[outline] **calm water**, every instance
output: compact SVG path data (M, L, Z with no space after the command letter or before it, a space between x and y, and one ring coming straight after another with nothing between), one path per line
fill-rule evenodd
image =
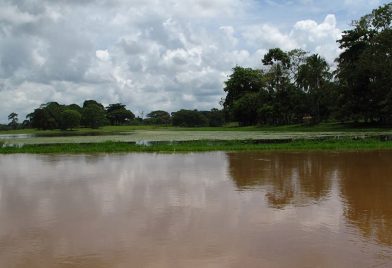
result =
M336 153L219 153L192 154L125 154L73 156L0 155L0 267L392 267L392 152Z

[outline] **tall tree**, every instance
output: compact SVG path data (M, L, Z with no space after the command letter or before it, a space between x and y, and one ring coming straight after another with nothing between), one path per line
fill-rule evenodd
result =
M229 79L225 82L225 86L224 90L227 94L223 104L225 109L229 110L233 107L234 102L246 94L252 92L254 93L260 91L264 87L265 83L263 73L261 70L257 70L249 68L244 68L239 66L233 67L233 73L229 77Z
M109 120L111 125L120 125L130 121L134 119L135 115L129 110L125 109L126 106L120 103L115 103L117 104L111 104L107 107L106 108L107 117Z
M83 125L88 127L95 128L99 128L99 127L104 125L106 121L104 108L100 106L93 103L92 103L83 107L81 120Z
M288 53L283 51L279 48L275 48L269 50L267 54L264 55L262 62L268 69L266 74L267 80L267 86L270 91L276 92L280 90L285 90L290 82L289 72L291 64L290 59Z
M261 99L259 95L259 93L252 92L244 95L240 98L235 101L233 107L233 113L235 120L239 122L240 125L252 125L257 123L257 114L258 108L262 105L261 103Z
M81 119L81 115L78 111L72 110L64 110L61 114L61 123L60 128L63 130L72 129L78 127L79 127Z
M26 116L30 119L31 125L31 127L45 130L50 129L54 129L58 126L57 125L55 120L45 108L39 108L34 110L34 112Z
M352 119L377 120L384 122L391 122L392 100L391 85L392 75L391 71L392 61L392 3L389 3L372 11L372 13L364 16L357 21L353 21L353 28L343 32L342 38L338 40L340 47L343 51L337 59L338 67L336 71L340 86L340 112L343 118Z
M314 54L306 58L305 63L299 66L296 78L297 85L304 90L304 92L308 94L310 101L310 114L312 115L314 123L318 123L321 121L320 108L321 102L325 94L328 94L327 90L329 89L328 85L332 77L331 73L329 70L329 66L325 60L318 55Z
M51 124L51 128L60 128L62 119L61 114L64 109L64 105L60 105L59 103L55 102L49 102L45 104L42 104L40 108L44 108L47 113L52 123Z
M295 86L293 78L304 58L306 54L303 50L294 50L286 52L278 48L274 48L269 50L267 54L264 55L262 62L267 69L265 74L266 80L266 87L272 100L270 104L263 104L263 107L268 111L272 110L273 120L274 124L284 124L297 123L301 122L304 114L303 107L304 100L302 97L303 94L299 88Z
M18 114L17 114L13 112L12 113L8 115L8 120L10 121L8 125L13 129L16 129L18 126Z

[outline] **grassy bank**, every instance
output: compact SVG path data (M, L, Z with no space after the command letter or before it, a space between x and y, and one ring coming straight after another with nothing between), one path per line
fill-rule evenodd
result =
M183 127L161 126L142 125L140 126L105 126L98 129L83 128L79 128L72 130L65 131L57 130L17 129L19 130L14 130L0 131L0 135L23 134L32 134L40 136L66 136L89 135L112 135L120 133L129 132L140 130L157 131L235 131L254 131L277 132L285 133L286 132L364 132L387 131L391 130L391 126L382 126L373 124L357 123L323 123L316 125L305 125L301 124L295 125L273 126L251 126L241 127L234 125L229 125L221 127L199 127L187 128Z
M152 143L148 145L139 145L134 143L116 142L91 143L85 144L54 144L32 145L25 145L21 147L6 147L0 148L0 154L25 153L43 154L44 153L103 153L126 152L191 152L214 151L272 151L279 150L290 151L313 150L331 150L335 151L348 150L379 150L392 149L392 141L382 141L378 139L367 139L361 140L341 139L339 140L306 140L284 141L278 141L271 143L255 143L255 141L211 141L205 140L167 143L163 142L157 143Z

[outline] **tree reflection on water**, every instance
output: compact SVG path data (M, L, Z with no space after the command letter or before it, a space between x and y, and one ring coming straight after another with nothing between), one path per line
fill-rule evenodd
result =
M262 188L266 190L266 199L270 207L282 209L291 205L298 206L305 206L320 202L329 197L334 179L338 187L340 195L343 201L344 215L348 223L356 227L364 237L376 239L377 241L385 244L392 245L392 164L392 153L378 152L324 153L228 153L229 169L230 174L238 190L245 190Z

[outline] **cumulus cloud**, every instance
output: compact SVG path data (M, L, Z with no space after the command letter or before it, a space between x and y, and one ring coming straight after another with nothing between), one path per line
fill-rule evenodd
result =
M336 42L341 36L341 30L337 27L335 14L327 14L323 21L319 23L313 20L302 20L295 23L289 31L284 31L274 26L268 24L254 25L249 26L244 29L243 34L244 38L250 46L254 47L271 48L278 47L284 50L289 50L299 48L312 53L317 53L326 58L329 63L333 64L334 60L340 52Z
M318 53L332 62L339 52L335 40L341 36L336 15L323 13L315 19L309 19L303 12L294 13L302 19L294 19L281 12L287 8L294 10L293 1L279 1L229 0L170 0L166 1L144 0L89 0L85 1L47 0L5 0L0 2L0 101L0 122L6 122L8 113L18 112L21 119L39 105L51 101L80 104L86 99L95 99L105 104L121 102L138 114L156 109L174 111L181 108L209 109L218 106L219 100L224 96L223 83L234 65L261 67L260 60L269 48L280 47L287 50L299 47L309 51ZM305 0L297 3L296 10L302 10L305 5L313 8L331 6L333 1L313 1ZM345 1L345 6L353 6L349 1ZM273 20L269 14L274 14Z
M299 47L305 50L320 54L321 55L326 58L329 63L332 64L334 60L340 52L339 48L336 44L336 40L341 39L341 30L337 28L336 23L336 18L334 14L330 14L325 17L324 21L319 24L312 20L303 20L296 23L293 28L289 35L291 40L295 40Z

